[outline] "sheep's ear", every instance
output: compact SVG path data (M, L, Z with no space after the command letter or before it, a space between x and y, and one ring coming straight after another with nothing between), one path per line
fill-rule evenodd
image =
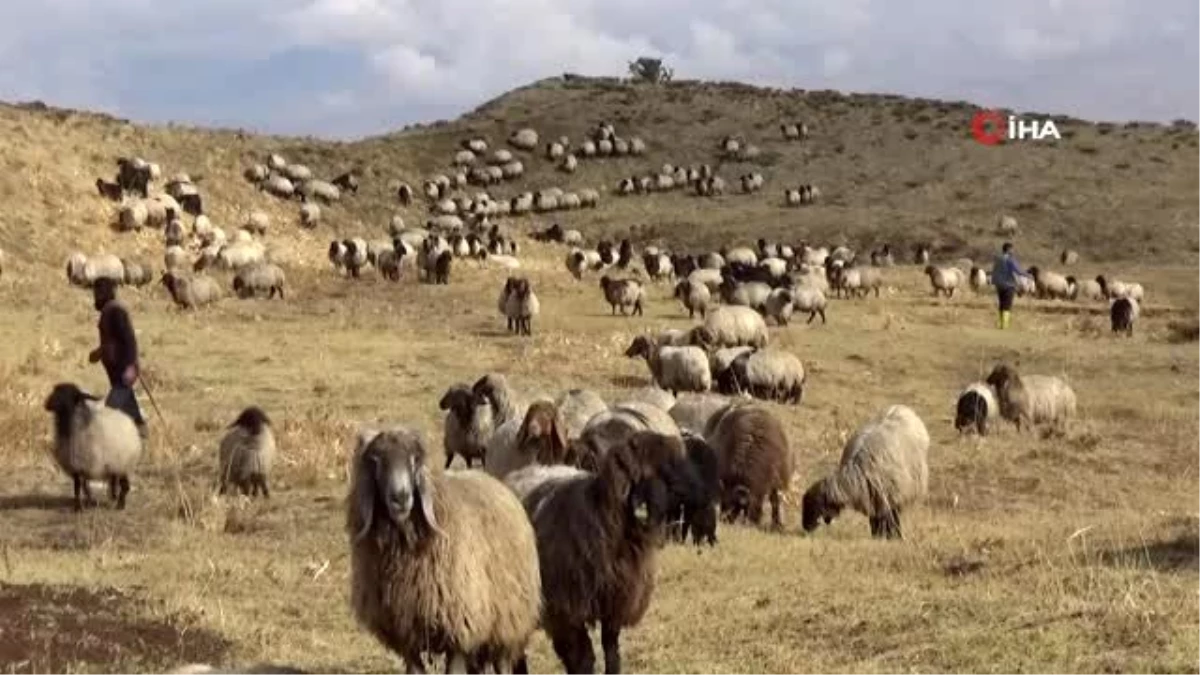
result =
M560 413L556 411L551 423L550 436L550 443L552 450L552 454L557 464L566 454L568 445L568 441L564 422Z
M358 543L367 535L373 524L376 499L375 494L378 484L378 477L379 465L377 456L373 454L362 453L357 460L358 464L356 468L352 499L356 515L351 522L352 528L356 525L353 542Z
M416 473L415 478L416 490L424 520L432 532L441 534L442 532L437 523L434 506L435 498L435 490L429 468L423 464Z

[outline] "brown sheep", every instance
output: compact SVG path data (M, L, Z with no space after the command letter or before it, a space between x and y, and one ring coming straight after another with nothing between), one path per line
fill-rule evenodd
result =
M703 490L686 467L687 461L681 438L640 431L605 455L596 473L547 482L533 489L523 501L536 533L544 601L542 623L568 673L594 673L595 658L587 626L600 623L606 673L621 673L619 646L620 630L638 625L648 608L655 585L656 552L665 542L665 530L673 496L698 494Z
M720 459L721 495L721 510L729 523L744 514L753 523L760 524L763 516L763 501L769 497L772 510L772 527L777 530L783 529L781 510L781 494L788 489L793 471L794 459L781 423L770 411L758 404L732 405L712 417L705 430L705 438L717 452Z
M566 433L566 426L555 404L548 401L535 401L529 407L517 437L517 448L526 452L535 451L536 462L543 465L568 464L568 443Z

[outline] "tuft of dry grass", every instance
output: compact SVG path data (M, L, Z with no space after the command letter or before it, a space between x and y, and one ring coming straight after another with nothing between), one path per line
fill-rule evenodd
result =
M665 548L654 603L643 624L622 636L628 670L661 672L940 671L1195 671L1197 662L1198 355L1195 349L1197 157L1171 148L1163 129L1151 126L1101 133L1089 123L1065 120L1077 138L1132 166L1118 175L1064 143L1036 151L976 147L961 134L972 109L962 104L823 92L779 92L732 85L677 83L651 89L576 79L540 82L486 104L460 120L353 143L247 136L231 131L140 127L80 112L1 107L0 192L11 206L0 221L0 245L14 262L0 279L0 461L2 513L0 627L17 622L2 598L11 587L96 593L137 588L121 615L213 636L212 650L139 646L104 654L84 649L99 633L83 623L54 641L15 642L0 628L0 660L8 670L151 671L190 661L290 663L311 671L392 671L398 662L351 619L343 512L351 438L358 424L395 420L424 429L440 467L441 393L496 369L529 394L589 386L612 401L646 380L645 365L620 355L634 334L690 325L665 283L650 284L645 317L612 317L592 275L577 283L563 269L564 248L522 240L522 266L543 302L530 339L507 335L493 305L505 272L471 262L456 263L449 287L385 282L369 272L358 283L338 277L324 263L325 241L336 233L381 236L392 212L419 224L424 208L399 209L386 184L444 170L456 141L474 133L501 143L510 128L529 123L548 136L579 135L599 117L651 143L645 158L589 160L568 180L539 157L526 158L528 176L498 193L544 185L601 186L660 164L712 161L719 136L743 132L773 160L763 194L702 200L681 194L603 199L600 209L509 221L519 234L558 221L589 236L634 231L640 239L697 248L772 238L849 244L864 250L878 242L934 241L940 258L989 256L996 213L1019 212L1021 262L1051 261L1068 245L1084 254L1075 276L1113 274L1142 282L1149 300L1133 339L1107 333L1104 307L1019 299L1012 331L996 331L992 295L931 299L927 279L911 264L888 269L882 298L830 301L829 323L771 328L773 344L799 354L811 376L802 407L774 405L798 458L782 535L726 526L717 549ZM194 314L172 308L161 288L121 291L133 313L156 409L140 395L153 435L126 509L70 513L70 485L48 457L49 417L40 404L54 382L68 380L101 394L104 374L85 359L97 336L89 294L65 286L60 262L69 249L111 250L157 262L162 243L154 232L120 235L104 227L113 214L90 185L118 153L142 154L173 171L198 172L216 223L228 224L253 207L267 210L275 221L267 241L287 261L289 300L228 300ZM799 536L799 495L832 468L852 430L879 408L898 401L916 408L931 430L931 494L905 516L905 542L872 542L864 518L850 513L812 536ZM1019 435L1002 423L989 438L959 437L952 428L954 394L1000 360L1017 361L1024 372L1066 375L1079 394L1081 417L1062 439ZM360 195L327 210L328 222L313 233L294 227L296 205L267 198L240 180L241 168L271 149L329 176L357 165L365 170ZM215 496L217 442L224 427L249 404L261 405L275 421L280 454L269 501ZM783 210L775 199L784 183L815 182L831 197L824 205ZM808 121L812 142L785 145L774 136L779 116ZM538 673L560 669L544 637L534 640L531 665ZM920 138L867 120L901 113ZM42 598L20 614L54 619L54 601Z

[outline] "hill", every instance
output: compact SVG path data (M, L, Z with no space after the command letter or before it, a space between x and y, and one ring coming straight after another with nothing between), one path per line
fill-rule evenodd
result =
M645 157L585 160L569 178L538 154L525 157L526 175L493 191L502 196L551 185L604 190L599 208L505 220L520 234L556 221L594 240L607 233L692 251L764 238L869 247L935 241L937 260L992 255L998 214L1017 216L1020 260L1059 269L1058 252L1069 245L1083 258L1068 270L1082 278L1104 273L1142 282L1148 297L1132 338L1111 336L1105 304L1020 298L1011 331L996 331L994 296L969 292L934 299L919 266L887 267L879 297L830 300L829 321L770 328L771 345L801 357L808 377L803 405L764 403L781 420L797 462L784 504L785 533L722 523L714 549L668 546L661 552L654 600L642 624L621 634L625 669L631 672L1194 671L1198 662L1198 494L1197 211L1197 135L1193 126L1095 124L1060 117L1061 143L982 147L966 136L971 105L874 95L773 91L732 84L678 82L658 88L571 77L542 81L489 102L464 117L346 143L174 126L143 126L101 115L26 104L0 107L0 246L8 256L0 286L0 483L0 671L159 672L194 659L239 667L263 660L321 672L394 672L398 661L354 622L347 605L348 565L344 507L350 440L359 424L387 421L414 425L428 437L432 464L442 467L440 398L449 386L497 370L526 395L584 386L617 403L650 383L645 363L623 356L638 333L693 326L664 282L650 283L644 317L613 317L593 274L576 284L562 267L566 248L521 237L520 262L543 302L531 338L508 335L494 306L506 269L456 260L449 285L337 276L325 261L327 241L335 235L382 234L394 213L415 225L427 219L425 205L400 206L391 186L444 172L463 138L483 134L497 146L521 125L578 140L601 119L649 143ZM111 177L119 155L139 155L197 179L215 223L232 227L251 209L267 210L274 220L265 242L288 272L287 300L224 300L197 313L176 310L160 287L122 290L137 327L145 380L139 395L152 437L123 513L107 506L72 514L71 484L49 457L50 420L42 404L53 383L68 380L101 394L108 382L85 358L97 339L90 296L64 283L62 265L68 252L107 250L161 264L162 234L113 232L114 205L96 195L95 177ZM808 536L800 533L800 497L809 484L832 471L850 434L871 415L893 402L913 406L930 429L929 495L903 514L904 542L870 540L866 518L849 511ZM1022 372L1061 375L1079 393L1079 417L1062 437L1017 432L1001 422L986 439L959 436L952 426L955 395L999 361L1017 362ZM280 447L268 501L213 495L218 439L242 407L261 405L275 422ZM360 193L325 209L325 222L311 232L296 226L298 204L265 196L244 180L241 171L272 151L326 176L361 168ZM684 192L624 197L613 194L617 179L664 164L712 163L727 180L752 170L767 176L763 193L703 199ZM717 142L736 133L762 148L754 163L717 163ZM823 200L800 209L781 206L783 185L818 184ZM561 671L549 642L539 633L530 648L532 672ZM780 140L780 120L807 122L812 137L798 144Z

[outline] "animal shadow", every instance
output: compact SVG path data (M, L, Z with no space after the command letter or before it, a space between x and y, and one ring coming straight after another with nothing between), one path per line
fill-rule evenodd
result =
M70 511L74 509L74 501L72 497L64 495L34 494L0 496L0 512L23 510Z

